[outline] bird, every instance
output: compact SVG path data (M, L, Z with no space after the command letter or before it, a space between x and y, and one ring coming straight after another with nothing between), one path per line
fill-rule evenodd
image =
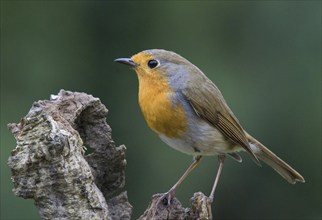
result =
M305 183L305 179L294 169L244 130L240 123L226 102L222 94L216 85L196 66L180 55L174 52L161 49L150 49L144 50L128 58L118 58L113 61L127 65L135 71L138 77L139 85L139 90L138 99L141 110L148 125L160 138L164 142L171 147L183 153L193 156L193 161L181 177L162 198L169 204L172 200L178 187L189 174L199 163L204 156L217 156L219 161L219 165L213 186L208 198L212 202L222 171L226 155L241 163L243 161L239 153L243 151L248 153L256 164L261 166L260 160L271 167L285 179L292 184L299 182Z

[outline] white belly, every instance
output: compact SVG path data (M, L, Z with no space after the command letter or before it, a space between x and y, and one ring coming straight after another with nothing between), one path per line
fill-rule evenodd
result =
M198 122L194 124L190 130L184 134L182 138L170 138L164 135L159 135L160 139L173 148L184 153L195 156L200 155L215 155L227 153L234 152L238 151L240 147L232 145L232 143L227 141L227 139L223 136L221 132L203 120L199 120Z

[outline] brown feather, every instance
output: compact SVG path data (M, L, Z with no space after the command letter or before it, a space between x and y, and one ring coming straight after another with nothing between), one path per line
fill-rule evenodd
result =
M221 132L226 137L231 141L236 144L242 147L251 154L257 164L260 165L260 163L258 159L250 147L247 139L243 129L234 115L226 103L221 93L217 87L200 71L193 76L198 79L191 80L187 87L183 91L183 93L198 116L203 119L207 121ZM191 82L197 82L195 81L202 83L197 85Z
M301 174L300 174L288 164L276 155L257 140L247 133L246 134L248 141L253 144L259 149L255 152L258 158L278 172L282 177L286 179L289 183L294 184L297 182L302 182L304 184L305 180Z

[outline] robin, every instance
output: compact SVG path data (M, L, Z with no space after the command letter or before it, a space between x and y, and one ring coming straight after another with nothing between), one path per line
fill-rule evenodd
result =
M193 156L194 160L183 175L164 196L169 203L174 196L177 188L188 175L197 165L203 156L212 156L217 155L219 160L219 166L209 199L213 201L215 190L222 171L223 165L226 155L227 155L241 163L242 159L238 152L242 151L246 151L259 166L260 164L259 159L270 166L291 184L298 182L305 182L304 178L294 169L244 130L224 99L220 91L217 87L201 70L186 59L174 52L168 51L161 49L153 49L140 52L134 55L130 58L119 58L114 61L130 66L136 71L139 81L139 104L145 119L149 127L167 144L177 150Z

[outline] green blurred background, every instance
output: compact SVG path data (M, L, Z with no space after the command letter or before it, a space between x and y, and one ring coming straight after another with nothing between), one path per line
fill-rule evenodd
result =
M167 191L191 162L191 158L168 147L147 127L137 104L138 81L134 72L112 61L116 58L129 56L144 49L161 48L176 51L202 69L220 88L230 106L246 130L252 134L298 170L305 178L308 183L291 185L267 166L257 167L247 154L243 154L244 161L241 165L230 159L226 161L223 174L216 193L213 209L215 219L321 219L321 1L315 1L247 1L243 2L231 1L178 2L64 1L1 1L1 219L40 219L32 200L24 200L13 195L9 169L6 163L11 151L17 144L5 125L10 122L17 122L26 115L34 101L49 98L50 94L57 94L60 89L85 92L100 98L110 111L107 120L113 130L113 137L117 144L126 144L127 150L126 189L134 209L133 219L142 214L153 194ZM216 172L218 163L216 157L208 157L202 162L177 191L177 196L187 206L190 198L196 190L209 194Z

